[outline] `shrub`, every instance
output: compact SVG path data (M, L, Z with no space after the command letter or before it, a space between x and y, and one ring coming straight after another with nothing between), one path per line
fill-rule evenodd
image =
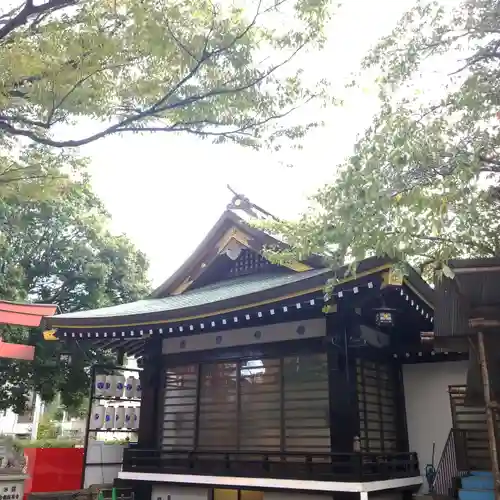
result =
M63 439L52 439L46 438L48 439L26 440L22 440L18 439L14 440L13 446L16 450L21 451L26 448L72 448L81 443L75 440Z

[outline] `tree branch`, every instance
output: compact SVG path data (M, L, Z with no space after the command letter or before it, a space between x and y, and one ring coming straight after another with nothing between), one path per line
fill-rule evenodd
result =
M171 104L167 104L168 101L183 84L195 76L201 66L206 59L202 59L165 95L147 108L132 115L96 133L84 138L62 141L58 141L45 136L41 136L32 130L15 128L8 120L0 121L0 129L11 135L26 137L36 142L53 147L75 147L88 144L109 135L129 131L139 131L140 127L131 127L131 125L145 118L159 117L163 113L176 109L189 106L201 101L225 95L241 93L261 83L272 74L291 60L305 46L305 42L298 47L286 58L268 69L252 80L236 87L213 89L201 94L187 97ZM172 126L155 128L155 131L172 131ZM206 135L219 135L212 132ZM235 38L231 43L237 43ZM229 82L223 82L223 86Z
M0 29L0 41L4 40L9 35L18 28L24 25L31 16L52 13L63 8L76 4L80 0L49 0L45 3L35 6L32 0L26 0L24 7L15 15L16 8L10 12L11 16Z
M415 233L411 233L407 234L399 231L390 231L385 234L391 235L392 234L402 236L407 236L424 241L439 243L450 244L456 245L458 243L473 249L480 250L485 253L491 256L496 256L495 250L480 242L476 242L462 238L454 238L452 239L444 237L438 236L433 236L423 235Z

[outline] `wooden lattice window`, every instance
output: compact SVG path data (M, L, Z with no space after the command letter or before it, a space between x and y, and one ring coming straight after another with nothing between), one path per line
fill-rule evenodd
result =
M265 359L263 360L250 360L240 364L240 405L239 450L260 450L279 451L281 444L281 363L279 359Z
M175 368L167 371L164 411L163 444L164 449L236 450L289 451L330 451L329 402L327 361L325 354L309 354L299 356L271 359L254 359L237 362L222 362Z
M195 444L196 428L196 419L197 397L198 377L197 366L192 365L168 369L166 373L165 388L164 413L162 436L162 445L164 449L193 449Z
M284 423L285 435L283 444L285 451L306 451L329 452L331 448L329 410L328 373L326 354L308 355L284 358L283 367L284 391Z
M242 276L270 270L276 267L261 255L248 249L243 249L238 257L229 270L228 275L232 277Z
M198 447L202 449L225 450L237 449L238 441L238 371L237 363L214 363L202 365L200 370L201 378L199 409Z
M357 359L357 393L360 428L360 443L362 451L377 452L387 452L396 451L397 445L397 426L398 410L396 388L396 382L391 373L391 365L383 363Z

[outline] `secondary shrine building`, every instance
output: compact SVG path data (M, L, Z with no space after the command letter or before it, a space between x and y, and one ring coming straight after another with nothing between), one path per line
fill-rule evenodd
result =
M53 316L46 321L53 338L117 350L141 359L142 396L138 445L125 450L122 470L116 479L133 485L143 498L159 500L269 500L280 497L329 497L386 495L399 496L425 487L424 468L431 463L434 442L436 466L452 425L448 385L465 382L467 354L433 351L421 343L421 333L433 329L433 292L415 271L402 278L388 260L368 259L360 263L354 274L345 269L335 270L338 280L331 297L325 300L324 285L335 273L318 258L278 265L270 263L263 255L264 246L280 244L267 234L246 224L243 219L228 209L184 265L149 297L137 302L103 309Z

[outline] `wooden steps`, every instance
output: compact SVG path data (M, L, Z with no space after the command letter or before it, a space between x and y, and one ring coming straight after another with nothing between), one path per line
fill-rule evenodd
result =
M469 469L478 471L491 469L491 463L488 444L488 436L486 422L486 413L484 407L472 406L465 406L465 401L466 385L462 386L450 386L449 389L453 427L457 429L465 431L466 439L466 450Z

